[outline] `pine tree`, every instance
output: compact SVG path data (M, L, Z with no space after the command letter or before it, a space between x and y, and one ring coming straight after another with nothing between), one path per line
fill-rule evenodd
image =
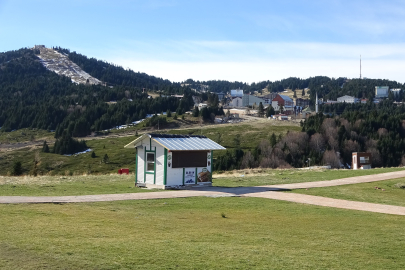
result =
M266 117L270 117L270 116L275 114L275 112L274 108L270 105L269 105L266 111Z
M258 115L259 117L263 117L264 115L264 107L262 103L263 102L260 102L258 108Z
M47 153L49 153L50 152L49 147L50 146L48 146L46 141L44 141L43 145L42 152Z
M273 148L276 144L277 142L277 140L276 136L273 132L270 138L270 143Z
M199 110L197 106L195 106L193 110L193 117L198 117L199 115Z

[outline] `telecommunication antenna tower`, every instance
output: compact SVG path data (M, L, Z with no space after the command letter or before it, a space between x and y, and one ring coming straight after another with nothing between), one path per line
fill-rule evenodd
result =
M360 57L360 80L362 78L361 71L361 54Z

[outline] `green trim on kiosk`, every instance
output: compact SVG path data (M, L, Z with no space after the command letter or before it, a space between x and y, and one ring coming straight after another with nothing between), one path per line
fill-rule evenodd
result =
M167 160L168 152L166 148L164 148L164 175L163 184L166 185L167 183Z
M138 164L138 148L134 148L136 149L136 155L135 170L135 186L137 183L137 178L138 168L137 170L138 166L137 168Z

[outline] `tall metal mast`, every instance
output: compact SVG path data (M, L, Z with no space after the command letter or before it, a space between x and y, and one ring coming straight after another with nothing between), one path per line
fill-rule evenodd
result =
M360 57L360 80L362 78L361 71L361 54Z

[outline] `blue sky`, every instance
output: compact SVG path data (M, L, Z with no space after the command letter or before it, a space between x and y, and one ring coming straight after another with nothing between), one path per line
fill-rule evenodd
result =
M0 0L0 52L41 44L68 48L83 54L173 81L181 81L191 78L198 80L224 80L250 82L284 79L291 76L304 78L320 75L351 78L359 76L359 56L362 55L363 76L371 78L385 78L405 82L405 1L352 0L310 1L291 0L277 1L232 1L134 0L80 0L60 1L42 0Z

